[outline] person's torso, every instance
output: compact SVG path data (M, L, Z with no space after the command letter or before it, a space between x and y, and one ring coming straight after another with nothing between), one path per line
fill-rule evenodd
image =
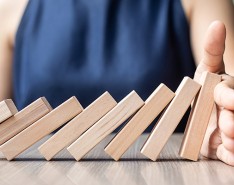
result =
M184 76L192 76L195 68L189 41L189 30L180 0L111 0L30 0L20 24L16 37L14 60L14 96L17 106L21 109L39 97L45 96L54 108L74 94L84 107L100 96L103 92L108 91L118 101L127 95L130 91L134 90L145 100L156 88L160 83L164 83L174 91Z

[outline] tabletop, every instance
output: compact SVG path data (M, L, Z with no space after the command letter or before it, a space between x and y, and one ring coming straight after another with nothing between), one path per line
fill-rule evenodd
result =
M113 185L125 184L129 185L134 184L148 185L153 184L158 184L162 185L167 184L173 184L188 185L198 184L207 185L234 184L234 167L229 166L219 161L203 159L200 159L197 163L179 158L178 153L182 138L182 134L173 134L169 141L161 153L157 161L153 162L146 158L140 153L140 149L147 138L147 134L143 134L135 143L124 155L120 161L116 162L109 157L103 150L106 145L110 140L113 135L108 136L105 140L98 145L83 158L80 162L76 162L74 158L65 149L58 154L52 161L46 161L40 154L37 149L38 146L50 136L44 138L19 156L14 160L9 162L0 154L0 184L28 184L32 185L61 184L61 185L92 184L115 184Z

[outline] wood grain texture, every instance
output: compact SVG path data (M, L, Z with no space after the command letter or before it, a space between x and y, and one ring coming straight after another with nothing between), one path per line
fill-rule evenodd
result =
M0 147L0 150L7 159L7 160L11 160L17 156L35 143L58 128L71 119L81 112L83 109L79 102L78 101L75 97L72 97L66 101L46 115L28 127L20 133L5 143Z
M4 100L0 102L0 123L1 123L9 118L18 112L18 111L15 105L11 99L6 99L8 100Z
M120 158L124 153L144 131L150 124L168 104L171 101L175 94L167 87L163 84L161 84L150 96L146 101L145 104L134 116L111 141L105 148L105 152L111 156L116 161L120 159Z
M223 163L223 162L216 160L210 160L202 158L197 162L190 161L179 158L178 151L182 138L182 134L173 134L160 154L157 162L152 162L140 153L140 149L149 134L142 134L132 146L118 162L116 162L105 153L103 149L109 141L114 136L113 134L108 136L96 147L92 150L78 163L73 158L66 149L62 150L52 161L46 162L37 149L37 148L51 136L47 136L20 155L13 161L9 162L0 155L0 174L1 184L8 185L30 184L37 185L48 185L52 184L61 185L95 185L153 185L157 184L164 185L199 185L197 184L206 185L232 185L234 182L234 168Z
M201 83L202 87L192 107L192 111L191 111L185 131L183 141L179 153L181 157L195 161L199 160L198 159L201 147L210 118L214 104L215 104L214 99L214 89L216 86L221 80L221 76L216 74L205 72L203 75L202 79L203 79Z
M108 92L106 92L96 100L77 116L67 124L55 134L51 138L38 148L41 154L48 160L49 160L65 147L69 145L73 142L84 132L96 122L100 119L114 107L117 103L111 96Z
M141 150L141 153L147 157L154 161L156 160L159 154L174 131L185 113L189 107L192 101L198 92L201 86L201 85L191 79L187 77L185 77L178 88L175 94L177 94L176 95L163 114L153 130L152 131L149 137Z
M2 123L0 125L0 145L7 141L16 135L42 117L51 111L52 109L48 102L47 101L44 97L38 99L23 109L19 112Z
M144 101L139 97L135 91L133 91L120 102L107 114L90 128L82 135L72 144L67 148L68 150L74 158L78 161L95 146L109 134L113 131L125 121L132 115L140 108L144 105Z

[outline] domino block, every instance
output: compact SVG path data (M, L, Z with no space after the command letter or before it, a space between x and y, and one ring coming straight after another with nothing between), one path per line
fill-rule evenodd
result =
M137 110L141 108L144 104L143 100L139 97L135 91L133 91L120 102L108 113L103 117L88 130L82 135L72 144L67 148L68 150L74 158L78 161L88 152L102 140L109 134L113 131L125 121L132 115L137 112Z
M215 86L221 81L221 76L216 74L205 72L202 77L202 87L199 94L196 99L192 107L192 110L189 117L182 143L179 154L181 157L195 161L199 160L198 159L201 147L205 134L207 128L214 104L215 104L214 99L214 94L213 96Z
M198 92L201 86L201 85L191 79L187 77L185 77L178 88L175 94L177 94L176 95L155 126L146 142L143 146L141 150L141 153L147 157L154 161L156 161L157 158L160 152L163 148L177 126L181 120L186 111L189 107L192 101Z
M6 120L10 117L17 113L18 111L16 107L11 99L6 99L8 100L1 101L0 104L0 123L1 123Z
M60 151L64 148L69 145L73 142L84 132L96 122L113 108L117 103L111 96L108 92L106 92L91 104L82 112L67 124L55 134L48 140L38 148L41 154L48 160L49 160Z
M11 160L17 156L35 143L61 126L81 112L83 109L79 102L78 101L75 97L72 97L43 117L31 125L11 139L9 140L0 147L0 150L7 159L7 160Z
M172 99L173 98L175 94L168 88L163 84L161 84L151 95L146 101L145 104L123 128L111 141L105 148L105 152L109 155L115 160L117 161L124 153L134 142L144 131L150 124L167 105Z
M44 97L38 99L13 116L8 119L2 123L0 125L0 145L7 141L13 137L26 128L39 119L51 111L52 109L48 102L47 101Z

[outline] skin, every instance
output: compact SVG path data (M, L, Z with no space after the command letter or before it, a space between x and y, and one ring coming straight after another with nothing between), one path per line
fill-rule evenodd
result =
M214 92L214 98L216 105L213 110L201 149L201 154L205 157L213 159L218 159L234 167L234 89L234 45L234 9L232 1L226 0L221 1L217 0L198 0L194 1L184 0L182 2L184 6L187 17L190 24L191 32L191 42L194 56L197 66L198 64L194 77L197 82L200 79L202 72L207 71L222 74L222 82L217 85ZM186 8L186 6L191 8Z
M23 13L28 0L0 0L0 25L1 23L0 30L0 101L12 97L13 88L12 85L12 58L14 49L14 45L15 35L19 23Z
M182 4L190 27L191 43L192 48L197 67L194 78L197 82L200 79L202 72L207 71L222 74L222 81L216 87L214 93L214 97L216 104L214 108L203 143L201 150L201 154L205 157L213 159L218 159L230 165L234 166L234 76L234 49L234 7L231 0L182 0ZM28 0L0 0L0 24L1 22L0 32L0 100L11 98L13 90L12 85L12 57L14 50L14 43L16 31Z

